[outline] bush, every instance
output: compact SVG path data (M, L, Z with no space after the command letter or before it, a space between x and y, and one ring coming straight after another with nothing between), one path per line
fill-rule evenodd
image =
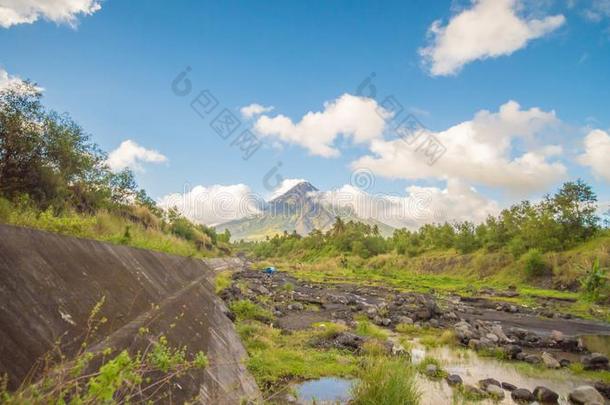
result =
M600 266L599 259L596 259L589 270L587 272L583 280L581 280L581 284L583 291L583 296L587 301L594 302L600 302L607 299L608 282L606 274L607 269L601 268Z
M255 320L266 321L272 319L272 314L268 311L264 309L257 304L249 300L245 299L232 302L229 307L230 309L235 315L238 320Z
M535 249L530 249L523 257L524 269L527 276L531 278L536 277L542 276L548 273L548 267L544 259L542 254L539 250Z
M12 207L11 203L7 200L1 197L0 198L0 222L5 223L9 221L12 209Z
M367 405L390 404L415 405L420 403L420 394L415 385L413 369L405 359L398 358L378 357L365 359L358 383L352 388L352 395L353 399L351 403L355 405Z

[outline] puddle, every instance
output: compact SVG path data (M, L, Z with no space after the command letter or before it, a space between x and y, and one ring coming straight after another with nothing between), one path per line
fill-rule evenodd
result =
M501 382L507 382L521 388L525 388L531 391L538 386L543 386L556 392L560 395L559 404L569 405L568 396L573 389L581 385L592 385L590 381L574 377L561 370L550 370L542 376L522 374L516 365L524 363L514 363L499 361L493 358L479 357L475 351L445 347L426 349L415 341L411 353L412 362L416 364L420 362L427 356L433 357L441 362L445 370L450 374L458 374L463 380L465 384L477 385L478 381L487 378L493 378ZM355 380L328 377L317 380L308 381L295 386L298 400L300 404L347 404L350 398L350 392ZM444 380L434 381L418 374L416 378L418 389L422 394L421 405L458 404L464 403L454 397L454 391ZM607 355L610 348L610 336L588 336L583 338L589 350L598 351ZM508 391L504 391L505 399L501 401L495 401L491 400L476 402L481 405L496 404L514 404Z
M501 382L508 382L520 388L525 388L531 391L538 386L544 386L560 394L559 404L569 404L567 397L574 388L584 384L591 384L583 380L574 378L559 371L553 372L553 376L538 377L525 375L519 372L513 363L504 362L491 358L480 357L475 352L466 350L457 350L444 347L428 350L422 347L417 347L412 350L412 358L414 363L420 362L424 357L429 356L438 360L443 364L443 368L450 374L458 374L463 380L465 384L476 385L479 380L487 378L493 378ZM439 381L432 381L418 374L417 384L422 396L422 405L430 405L460 403L453 401L454 390L443 380ZM505 397L504 401L482 401L478 404L514 404L508 391L504 391Z
M347 404L350 399L350 392L355 380L344 379L332 377L328 377L315 380L307 381L295 387L299 404L313 404L315 399L315 404Z
M595 352L610 356L610 336L606 335L586 335L581 337L584 345L590 352Z

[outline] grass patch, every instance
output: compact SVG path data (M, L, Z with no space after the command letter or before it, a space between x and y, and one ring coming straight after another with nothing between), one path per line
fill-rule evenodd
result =
M215 278L215 291L217 294L221 292L225 289L231 286L232 280L232 272L228 270L225 270L218 273Z
M229 305L229 309L235 314L237 320L251 320L268 321L274 318L271 312L263 308L259 305L249 300L245 299L243 300L234 301Z
M355 329L355 333L359 335L364 337L368 337L380 339L384 339L388 337L388 332L374 324L367 319L362 317L357 320L357 325Z
M431 378L436 379L440 379L445 377L449 374L442 368L442 365L440 361L432 357L426 356L417 366L417 370L421 373ZM427 366L432 365L436 366L436 371L433 375L427 372Z
M377 357L369 357L364 360L359 376L359 380L352 390L352 395L353 399L350 403L357 405L368 405L391 404L414 405L420 404L420 399L421 395L417 389L414 378L415 374L412 366L404 359L399 358Z
M324 329L319 324L309 329L288 334L282 334L280 330L257 321L247 320L238 322L237 330L249 354L247 366L264 393L269 394L279 388L288 381L293 380L313 379L328 376L352 377L356 375L357 367L357 358L354 354L336 349L322 350L308 346L311 341L342 330L342 326L331 323L324 323Z

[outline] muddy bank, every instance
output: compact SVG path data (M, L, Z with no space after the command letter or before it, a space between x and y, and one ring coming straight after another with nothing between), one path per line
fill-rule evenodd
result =
M153 336L164 334L172 345L187 346L189 353L206 352L211 362L206 370L195 370L179 378L171 393L174 401L196 400L202 403L238 404L241 399L259 396L258 388L243 364L246 353L226 313L225 305L214 293L213 279L216 271L233 266L237 263L233 259L205 261L169 255L89 240L67 237L36 230L0 225L0 358L0 373L8 373L10 387L15 387L30 370L37 360L60 341L62 350L68 357L79 349L91 309L104 296L106 301L100 314L109 319L96 333L93 339L95 349L110 347L115 350L128 349L133 352L142 349L148 342L137 335L140 328L147 328Z

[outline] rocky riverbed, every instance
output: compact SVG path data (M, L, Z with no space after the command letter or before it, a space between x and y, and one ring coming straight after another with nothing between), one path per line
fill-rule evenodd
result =
M398 325L412 325L413 329L452 330L461 346L481 352L491 352L505 359L556 369L568 367L574 362L582 364L584 370L609 370L607 353L593 353L581 337L587 335L610 335L610 325L571 317L558 313L550 313L544 306L529 308L502 301L501 297L516 297L519 293L515 288L504 291L485 290L475 297L443 296L397 291L390 288L344 284L327 284L304 282L282 272L268 275L256 270L246 269L234 274L232 285L220 294L226 302L245 299L258 303L272 313L274 319L265 320L287 332L309 328L313 323L330 321L346 325L349 329L316 344L323 348L333 347L358 352L367 339L353 332L358 320L365 317L378 326L387 329L391 335ZM499 381L492 376L467 384L459 374L448 374L447 385L459 386L470 395L500 399L509 398L518 402L538 402L557 403L561 396L552 389L544 386L524 388L507 381ZM570 387L571 392L561 395L575 403L598 403L610 397L610 386L599 382ZM401 354L404 350L395 339L388 339L385 345L389 354Z

